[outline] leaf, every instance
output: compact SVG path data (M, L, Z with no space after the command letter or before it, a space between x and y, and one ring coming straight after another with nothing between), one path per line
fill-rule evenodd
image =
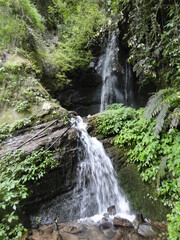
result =
M165 170L167 163L168 157L166 156L162 158L160 162L159 169L157 176L157 190L159 188L160 184L160 179L162 179L165 175Z

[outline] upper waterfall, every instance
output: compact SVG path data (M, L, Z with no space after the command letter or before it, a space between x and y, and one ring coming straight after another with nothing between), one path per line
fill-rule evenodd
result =
M132 72L131 68L127 61L127 59L123 59L127 57L122 55L124 54L119 53L119 45L115 32L109 33L109 37L106 49L104 54L100 57L97 65L95 68L97 72L102 78L101 102L100 107L100 111L103 111L107 105L109 105L113 103L123 103L126 105L133 105L134 101L133 83ZM124 62L122 66L119 62L119 54L121 59ZM121 75L120 77L117 75Z

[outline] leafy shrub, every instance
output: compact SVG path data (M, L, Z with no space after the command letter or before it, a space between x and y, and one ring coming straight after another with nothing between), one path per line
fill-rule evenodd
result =
M0 126L0 143L4 141L7 137L11 136L11 135L9 131L9 125L8 124L4 124Z
M0 179L0 186L1 190L0 197L0 214L2 220L0 224L0 239L16 239L21 236L25 229L21 223L19 222L19 218L17 214L17 210L20 210L20 206L22 205L22 200L26 199L30 194L27 187L27 183L30 181L37 181L44 176L48 169L52 168L56 166L56 164L52 158L52 152L48 151L46 152L42 149L33 152L31 155L26 156L22 151L18 151L10 152L2 156L1 157L0 166L1 170Z
M25 112L30 111L30 105L28 101L27 100L25 101L21 101L16 104L16 111L20 113L21 113Z
M0 31L0 47L4 48L8 48L12 46L22 46L22 41L26 36L26 25L28 25L32 27L33 28L37 28L41 30L42 31L44 31L43 19L42 17L38 12L36 8L30 1L31 0L1 0L0 2L0 6L2 10L2 11L0 15L0 22L1 26Z
M98 127L97 130L98 133L103 133L104 136L106 136L119 133L119 132L124 124L125 121L129 119L129 120L134 118L136 117L136 113L134 109L130 108L127 108L122 105L119 105L119 106L116 104L112 105L112 107L108 106L106 109L108 110L104 112L104 114L99 117L96 122L97 122Z
M96 2L90 1L84 0L86 1L65 2L61 0L53 0L54 6L49 6L49 12L59 17L59 22L56 23L59 29L59 34L60 40L58 43L58 48L53 50L54 58L54 63L57 67L57 72L56 76L59 80L59 85L62 89L68 82L69 84L67 75L75 69L79 68L84 69L88 67L91 60L92 59L91 46L95 40L100 30L106 23L105 12L100 8Z
M169 223L168 225L169 239L171 240L175 240L179 239L180 233L180 201L178 202L176 202L172 211L172 213L167 216L168 218Z

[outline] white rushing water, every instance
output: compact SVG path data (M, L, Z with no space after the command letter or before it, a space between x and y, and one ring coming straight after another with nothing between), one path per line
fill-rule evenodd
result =
M100 57L98 64L96 68L98 74L101 75L102 79L101 103L100 107L100 111L103 111L107 105L111 104L115 102L123 102L123 96L119 88L118 87L118 80L116 74L114 73L117 69L118 57L118 48L116 36L114 32L110 35L110 38L108 44L106 48L105 54Z
M98 216L106 212L109 206L115 205L117 211L121 216L131 220L133 217L130 213L129 205L125 197L121 192L119 188L114 169L110 159L106 154L102 144L96 138L89 135L87 131L87 125L85 124L80 116L76 117L77 118L72 118L71 122L73 123L74 127L78 132L79 142L79 146L78 160L79 160L77 185L75 189L74 194L80 193L79 195L81 196L79 201L80 209L80 217L82 218L89 217L95 215L94 219L98 219Z
M130 106L134 106L134 98L133 83L132 70L129 64L127 62L125 66L124 83L124 102L125 104Z

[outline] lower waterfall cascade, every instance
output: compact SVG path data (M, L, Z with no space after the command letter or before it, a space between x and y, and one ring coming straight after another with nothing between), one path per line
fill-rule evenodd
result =
M115 172L110 158L106 154L103 145L96 138L89 135L87 131L87 124L85 124L80 116L75 117L77 118L72 118L71 122L74 126L74 127L78 132L79 143L78 150L79 148L78 157L79 164L78 167L78 176L77 185L74 190L74 196L77 192L81 192L80 196L80 217L82 218L89 217L95 215L101 215L106 212L108 207L115 206L117 213L121 216L130 220L134 220L134 215L131 214L128 202L124 195L122 191L119 187Z
M44 206L43 204L38 207L38 211L35 211L30 217L32 225L36 226L38 217L41 219L41 224L51 224L56 218L59 221L73 221L71 220L85 221L89 224L98 222L102 220L103 214L107 213L107 208L112 206L115 207L115 212L121 217L132 221L135 219L135 215L131 213L128 201L118 183L115 170L110 159L107 155L101 142L94 137L90 136L87 131L87 125L80 116L71 117L71 128L74 128L77 132L77 156L76 154L77 163L75 170L75 183L72 189L65 194L59 195L49 201ZM109 217L111 221L111 213Z

